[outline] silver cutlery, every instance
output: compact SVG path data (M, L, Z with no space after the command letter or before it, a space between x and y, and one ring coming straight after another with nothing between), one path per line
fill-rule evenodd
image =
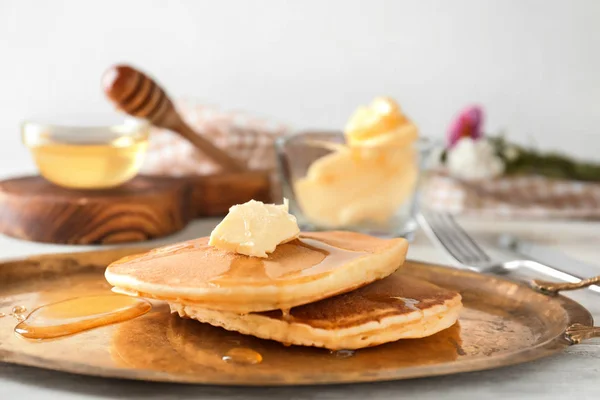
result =
M573 258L564 253L549 246L535 243L515 236L510 234L503 234L499 236L497 243L500 248L518 255L521 257L537 261L541 263L563 271L567 271L575 276L580 276L584 277L600 275L600 265L596 265L584 262Z
M450 213L422 212L418 217L420 225L433 242L443 247L446 251L457 263L457 267L469 269L480 273L501 274L524 268L567 283L579 283L585 279L574 273L566 271L562 268L553 267L527 258L521 258L509 260L500 260L492 259L467 233L455 220ZM600 294L600 286L592 285L588 288Z

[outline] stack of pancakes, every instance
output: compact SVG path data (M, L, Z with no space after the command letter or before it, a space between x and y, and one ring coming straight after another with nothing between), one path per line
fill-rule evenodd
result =
M334 350L364 348L404 338L419 338L431 335L453 325L462 307L460 295L395 271L403 264L408 246L405 239L382 239L351 232L320 232L316 233L301 233L299 238L279 246L266 258L252 257L222 250L209 246L207 237L160 248L138 255L127 257L112 264L106 269L106 278L120 293L168 301L172 311L183 317L191 318L230 330L290 344L323 347Z

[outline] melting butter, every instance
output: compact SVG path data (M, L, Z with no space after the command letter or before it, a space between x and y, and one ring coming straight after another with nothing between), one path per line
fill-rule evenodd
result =
M252 200L244 204L232 206L224 219L212 232L210 236L209 245L224 250L250 256L266 258L268 254L274 252L278 245L292 240L298 237L300 231L295 217L289 213L289 206L286 198L283 205L265 204L259 201Z

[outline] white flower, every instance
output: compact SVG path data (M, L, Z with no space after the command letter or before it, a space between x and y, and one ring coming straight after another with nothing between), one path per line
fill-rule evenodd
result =
M449 171L452 176L460 179L469 180L479 180L493 178L502 175L505 169L504 161L496 155L492 144L488 141L484 139L474 140L469 137L464 137L452 148L448 150L446 163Z

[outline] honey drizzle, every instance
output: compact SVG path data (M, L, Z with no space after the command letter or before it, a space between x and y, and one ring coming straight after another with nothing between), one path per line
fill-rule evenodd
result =
M421 302L418 300L410 298L398 297L390 297L393 299L397 300L402 301L407 308L413 311L422 311L416 306Z
M15 327L15 333L22 337L29 339L51 339L74 334L100 327L129 320L147 313L152 307L150 303L144 300L126 296L110 294L93 296L78 297L42 306L34 310Z
M418 303L419 305L421 301L411 298L397 296L393 296L367 293L367 294L363 295L365 299L376 302L392 304L396 304L400 302L408 309L412 311L423 311L417 307Z
M297 239L302 245L315 251L320 252L326 256L320 263L301 271L301 275L314 275L330 271L367 254L366 252L348 250L330 245L322 241L308 238Z
M282 317L283 320L287 322L293 321L292 320L293 318L290 313L290 309L288 308L286 309L281 309Z
M207 279L209 284L215 286L227 285L231 282L238 282L243 280L245 284L253 284L255 278L258 282L267 281L275 283L280 280L315 279L321 275L332 271L356 259L368 254L368 252L348 250L331 245L320 240L308 238L301 238L282 245L280 251L284 252L284 246L289 250L295 247L307 249L312 253L312 257L319 259L302 264L301 268L290 268L290 258L282 257L276 252L264 259L256 257L240 256L231 260L228 266L224 267L222 272L213 277Z

